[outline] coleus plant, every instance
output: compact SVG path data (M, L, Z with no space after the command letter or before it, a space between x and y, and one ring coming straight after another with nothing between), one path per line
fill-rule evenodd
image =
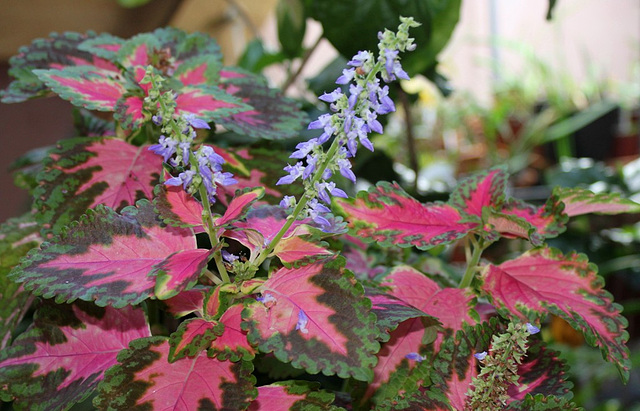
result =
M35 41L11 60L13 83L1 94L4 102L16 102L53 93L79 107L79 137L62 141L46 157L30 188L34 196L33 211L0 226L0 274L3 302L0 312L0 398L24 409L66 409L89 398L98 409L264 409L574 409L565 365L537 333L549 313L563 318L618 367L625 382L629 375L626 322L587 256L550 249L544 241L563 232L569 218L581 214L639 212L640 206L615 194L596 194L584 189L557 188L542 207L507 196L508 173L497 167L461 180L447 202L421 204L397 184L381 182L351 199L333 180L334 174L355 181L350 162L360 146L373 150L368 134L383 132L378 116L395 110L386 83L406 77L398 53L415 49L408 30L418 24L404 17L397 32L380 32L379 54L359 51L337 81L341 87L320 97L331 109L308 126L323 133L298 145L282 175L283 152L259 142L295 137L305 118L295 103L268 86L265 78L223 65L217 45L208 37L165 28L127 40L108 35L66 33ZM465 271L457 278L455 266L438 274L426 270L420 259L426 249L435 254L446 246L466 249ZM516 239L529 245L527 252L496 264L482 260L484 250L499 239ZM238 133L254 140L250 145L228 145Z

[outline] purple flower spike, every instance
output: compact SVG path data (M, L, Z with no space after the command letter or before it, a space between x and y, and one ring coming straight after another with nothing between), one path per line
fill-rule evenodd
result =
M485 351L482 352L474 354L474 356L477 360L482 361L486 358L487 354L487 352Z
M307 316L302 309L298 313L298 320L295 329L300 331L301 333L306 334L309 332L307 328L308 321L309 321Z
M540 330L539 328L535 326L530 323L526 323L526 326L529 333L532 334L532 335L537 333L541 331Z
M340 88L336 88L333 92L329 93L324 93L321 97L320 95L319 100L324 101L329 103L333 103L340 99L343 95L342 91Z
M194 114L186 114L185 116L184 114L184 118L189 124L189 125L195 129L210 129L210 127L207 122L201 119L197 118L196 118Z

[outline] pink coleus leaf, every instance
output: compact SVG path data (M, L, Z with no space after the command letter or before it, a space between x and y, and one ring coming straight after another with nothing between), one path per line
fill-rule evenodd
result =
M173 74L173 77L176 78L184 85L216 84L219 82L221 65L219 56L209 55L201 55L189 59L180 63Z
M303 186L295 184L276 186L276 182L282 177L282 164L286 164L289 159L290 152L268 148L259 148L223 149L218 147L214 147L217 153L221 155L226 161L224 167L226 171L232 172L238 183L227 188L223 186L218 187L218 198L223 204L227 204L234 195L236 190L245 188L262 187L266 190L262 200L272 204L278 204L284 195L292 195L298 198L304 191Z
M192 256L197 245L191 230L165 226L158 219L151 204L146 200L141 200L136 207L127 207L119 214L101 205L90 211L51 242L43 244L41 248L33 250L20 266L12 271L11 278L24 283L25 288L47 298L55 297L58 302L79 300L92 301L101 306L110 305L117 307L139 303L153 295L157 272L164 271L167 276L188 276L187 266L195 272L200 271L200 264L191 264L192 259L182 259L180 255L188 255L197 260L201 255ZM182 283L172 290L180 291L186 285Z
M220 361L214 358L208 358L204 352L192 358L182 358L172 363L168 361L170 347L165 337L152 337L133 341L118 357L118 363L107 371L104 379L98 387L98 395L94 400L94 405L100 409L128 410L133 409L188 410L213 409L244 410L257 395L257 391L254 387L254 378L251 374L253 367L250 362L238 362Z
M199 278L207 268L207 264L213 253L219 251L220 247L212 249L200 249L184 250L173 253L161 262L154 265L154 271L156 278L154 293L157 298L162 300L170 298L176 295L181 291L193 287Z
M182 186L169 186L162 184L158 184L153 192L157 195L153 201L155 209L166 224L178 227L193 227L196 232L200 232L204 230L203 223L203 213L204 209L201 203L185 191Z
M396 245L402 247L415 246L420 249L427 249L437 245L452 243L465 235L478 224L463 221L460 212L451 205L439 203L423 204L414 199L396 184L383 182L365 192L360 192L355 200L351 199L339 199L335 202L337 211L344 217L353 233L368 242L376 242L381 245L388 246Z
M409 319L421 317L427 317L428 315L404 301L392 295L384 293L378 290L371 288L365 288L365 292L372 304L372 310L377 318L376 325L380 331L379 339L382 341L388 341L390 337L390 332L396 329L399 324Z
M487 207L496 209L500 209L505 197L505 189L508 175L503 168L495 168L484 172L475 174L461 181L454 189L449 200L449 204L453 205L465 214L481 217L483 213L483 208Z
M534 245L540 245L543 239L554 237L558 235L566 229L565 225L568 219L566 215L562 214L562 207L559 207L556 198L552 197L544 206L534 206L518 199L512 198L507 199L499 211L491 213L490 217L488 221L499 233L506 237L517 237L530 239Z
M15 405L25 409L65 409L89 396L101 381L106 370L116 363L116 357L121 350L127 347L130 341L151 335L143 310L139 308L127 307L119 310L110 307L100 308L90 303L63 305L44 302L36 313L33 323L26 332L19 336L14 343L0 354L0 384L16 401Z
M42 241L39 232L39 226L35 221L33 213L28 213L18 218L9 219L0 226L0 301L3 301L0 305L0 349L4 348L12 337L12 333L30 308L34 298L31 294L24 290L22 286L10 280L8 274L30 250L38 246Z
M375 317L369 310L369 302L363 295L363 289L353 281L353 275L343 270L344 259L339 257L324 260L295 269L282 268L276 271L259 289L261 296L258 301L247 303L243 315L243 329L247 329L249 342L265 353L273 352L280 361L290 363L297 368L302 368L313 374L321 371L326 375L337 375L343 378L351 377L364 382L372 378L371 368L375 363L374 353L379 349L376 339Z
M369 386L364 396L365 400L372 396L375 402L388 397L399 389L411 375L414 369L424 358L428 345L433 345L435 351L438 351L444 338L443 334L436 335L438 321L444 328L454 332L463 328L463 324L476 324L470 314L473 298L460 289L447 288L441 289L439 285L412 267L400 266L393 269L381 285L390 287L389 294L422 312L433 317L423 318L418 317L405 320L390 334L390 338L377 355L379 360L374 369L374 380Z
M38 210L37 218L40 223L49 225L54 234L72 221L77 219L88 209L102 204L117 210L132 204L141 199L152 199L154 186L158 183L159 174L162 169L162 158L149 151L147 146L137 147L118 139L90 138L77 138L61 141L56 149L50 153L50 159L45 164L45 170L39 175L40 185L34 190L35 204Z
M255 348L250 345L247 339L247 332L241 329L243 304L236 304L227 309L221 317L219 321L224 325L224 330L221 336L212 341L209 346L208 355L211 357L215 357L221 360L229 360L235 362L241 360L252 360L256 352Z
M197 86L186 86L177 91L176 104L177 104L176 111L179 115L192 114L198 118L208 121L214 121L218 122L222 119L248 108L241 100L228 94L214 86L203 85Z
M281 381L269 385L258 387L258 396L255 401L250 404L249 411L264 411L307 410L333 410L336 408L331 406L335 396L331 393L318 389L319 384L306 381Z
M227 309L233 304L240 291L240 287L234 283L224 283L208 289L203 302L203 312L204 318L214 320L219 320L222 315L226 313Z
M255 187L237 191L224 213L220 218L215 219L215 225L221 227L232 223L243 218L250 209L250 206L262 197L265 191L263 187Z
M273 252L286 267L297 266L310 263L310 262L335 254L326 248L327 243L318 243L295 234L296 229L292 235L282 239L276 246Z
M516 316L523 320L532 320L541 314L549 312L561 317L582 333L591 345L599 345L605 359L616 364L624 379L628 379L630 363L628 349L625 344L628 338L628 334L625 329L627 321L620 313L620 306L612 302L610 294L603 288L603 279L596 274L596 267L588 262L584 255L572 254L564 255L557 250L546 248L532 250L513 260L507 261L497 266L489 264L484 270L482 290L503 315Z
M579 188L556 187L553 192L560 202L564 203L564 212L570 217L589 213L604 214L636 213L640 212L640 204L628 199L624 198L618 193L594 193L590 190Z
M114 72L90 66L76 66L74 67L66 67L61 70L52 69L46 70L35 70L34 74L54 92L59 96L77 106L91 110L108 111L113 111L117 102L127 91L122 80L114 78Z
M10 65L9 73L14 79L6 90L1 91L2 102L7 103L21 102L31 98L46 95L49 91L32 71L36 69L62 68L66 66L91 65L102 68L115 67L111 64L98 58L91 53L83 50L79 47L86 40L93 37L94 33L85 34L71 32L53 33L47 38L35 39L29 46L21 47L18 54L14 55L9 61Z
M547 396L555 396L559 398L571 396L571 383L567 381L568 369L565 363L558 358L559 353L547 348L542 341L537 340L528 348L525 361L518 368L518 385L512 385L508 388L509 402L512 409L527 409L513 407L528 395L534 396L540 394Z
M222 334L225 327L216 321L211 321L200 318L192 318L184 321L179 325L177 330L170 335L169 342L170 348L168 358L171 363L178 359L186 357L193 357L199 354L204 350L218 337Z
M280 92L269 87L265 79L254 74L237 69L225 68L221 73L221 82L220 87L228 93L241 98L243 102L247 104L249 108L222 118L217 122L224 127L237 133L263 139L282 139L294 137L306 122L306 118L295 101L284 97Z
M203 311L203 304L208 288L200 287L195 287L188 290L184 290L176 295L164 301L167 307L167 311L177 318L179 318L196 312L202 315Z

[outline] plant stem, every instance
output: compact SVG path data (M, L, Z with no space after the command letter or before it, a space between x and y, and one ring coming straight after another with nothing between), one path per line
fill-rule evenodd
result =
M401 104L402 104L405 116L406 133L407 141L407 147L410 167L414 172L415 176L413 189L417 192L419 168L414 130L411 114L411 106L406 93L400 86L397 86L398 93Z
M286 93L287 89L292 85L299 76L308 61L310 57L317 48L324 37L321 34L316 41L305 53L298 68L293 74L289 75L283 84L281 88L283 93Z
M469 287L476 272L478 264L484 248L481 243L476 242L475 239L471 238L474 247L473 252L471 258L467 263L467 267L463 277L460 283L458 288L464 288Z
M217 285L222 284L222 280L210 271L208 270L206 270L204 274L208 278L215 284Z
M219 242L217 235L217 230L215 226L211 212L211 207L204 184L201 184L199 190L202 201L205 214L204 218L205 226L211 242L212 248L216 248L218 246ZM230 279L221 258L221 254L217 252L214 252L213 257L220 275L223 283L230 283ZM192 162L192 166L196 165L197 173L199 174L197 163Z
M305 192L296 206L292 214L288 216L286 222L266 248L262 251L256 259L255 263L257 267L271 254L279 242L304 209L307 203L311 198L308 193ZM339 138L335 138L330 147L321 166L316 169L314 176L310 184L311 187L315 187L315 184L319 181L332 158L336 153L340 145L338 142Z

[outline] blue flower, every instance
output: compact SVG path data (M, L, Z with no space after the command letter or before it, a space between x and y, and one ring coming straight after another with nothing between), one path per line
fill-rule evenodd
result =
M195 129L210 129L210 127L207 122L201 119L195 117L195 115L191 113L184 115L183 117L187 122L189 125Z
M483 361L486 357L488 355L486 351L485 351L478 353L474 354L474 357L480 361Z
M532 335L537 333L541 331L540 330L539 328L535 326L530 323L526 323L526 326L529 333L532 334Z
M412 352L404 356L406 358L413 361L420 362L424 361L426 358L426 357L421 355L416 352Z
M298 314L298 320L295 329L300 331L301 333L306 334L308 333L307 325L309 320L307 316L301 308Z

